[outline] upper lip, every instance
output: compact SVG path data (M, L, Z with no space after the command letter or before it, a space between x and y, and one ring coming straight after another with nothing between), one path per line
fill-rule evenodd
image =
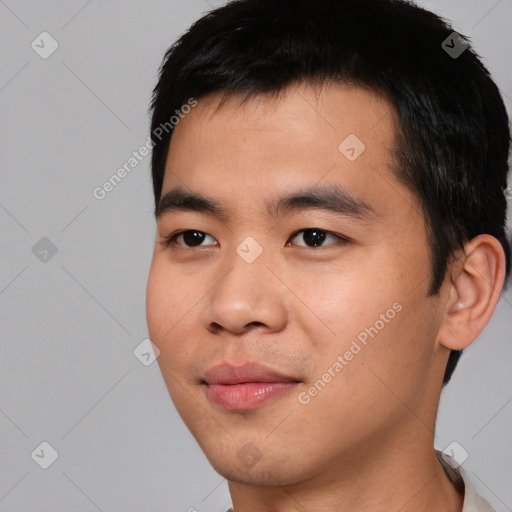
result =
M271 368L255 362L250 362L238 365L236 365L224 362L213 366L207 370L204 377L204 381L208 384L237 384L253 382L299 382L295 379Z

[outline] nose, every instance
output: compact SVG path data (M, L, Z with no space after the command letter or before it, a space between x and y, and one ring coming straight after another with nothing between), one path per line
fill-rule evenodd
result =
M288 312L286 307L285 290L280 282L261 259L249 264L236 254L224 275L214 287L207 299L207 305L201 312L203 325L209 332L217 334L227 333L242 334L252 329L263 329L269 332L277 332L285 328Z

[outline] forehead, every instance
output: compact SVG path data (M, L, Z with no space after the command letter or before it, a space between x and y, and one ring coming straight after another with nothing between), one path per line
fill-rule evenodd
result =
M380 94L362 87L326 81L321 84L311 83L302 83L294 84L279 92L251 94L215 92L201 98L196 107L179 122L175 129L173 138L184 130L184 126L189 130L199 131L205 125L207 130L214 126L233 132L239 129L259 131L270 131L308 136L312 140L328 137L337 131L337 136L341 136L344 130L349 130L363 137L373 131L376 126L381 124L379 133L393 137L394 130L395 113L391 103Z
M229 203L241 202L248 204L288 192L294 187L302 189L316 185L331 184L342 186L378 209L386 203L405 201L411 205L416 202L395 176L392 152L395 138L396 116L391 104L378 94L359 87L330 83L320 85L297 84L277 94L258 94L245 99L240 95L211 94L200 99L196 107L183 117L175 128L168 153L162 193L179 186L214 195Z

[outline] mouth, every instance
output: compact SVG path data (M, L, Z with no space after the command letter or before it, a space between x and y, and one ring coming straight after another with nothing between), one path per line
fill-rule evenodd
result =
M287 394L299 384L299 380L257 363L246 363L238 366L227 363L222 363L213 367L208 370L202 383L205 387L206 395L211 402L225 410L232 411L246 411L253 410L262 406L270 401Z

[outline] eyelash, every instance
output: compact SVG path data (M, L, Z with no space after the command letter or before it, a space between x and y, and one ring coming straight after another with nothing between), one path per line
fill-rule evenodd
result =
M173 245L181 249L196 249L204 246L188 247L190 246L178 246L177 241L178 237L186 233L190 232L194 232L201 233L206 235L211 236L204 232L197 230L183 230L173 234L167 236L159 243L167 249ZM320 248L327 247L330 245L335 245L340 242L343 243L348 243L352 241L349 238L339 234L329 231L318 228L304 228L293 233L289 238L292 239L296 237L299 233L313 230L321 232L339 239L339 242L333 243L326 246L319 246ZM317 247L312 246L308 246L304 245L298 247L304 247L309 249L313 249Z

